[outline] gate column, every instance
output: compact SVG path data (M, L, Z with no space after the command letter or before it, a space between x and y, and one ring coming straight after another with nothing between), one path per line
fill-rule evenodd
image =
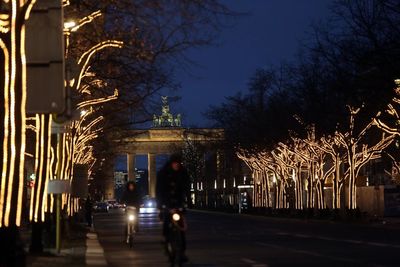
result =
M157 176L156 169L156 154L152 153L148 153L148 179L149 193L150 197L155 197L156 195L156 174Z
M136 154L129 153L128 155L127 153L127 165L128 177L128 181L136 181L135 163L136 158Z

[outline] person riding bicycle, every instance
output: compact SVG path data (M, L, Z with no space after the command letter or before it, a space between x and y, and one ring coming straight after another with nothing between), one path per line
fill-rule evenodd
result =
M140 197L138 190L136 190L136 183L132 181L129 181L127 184L126 190L123 195L121 200L124 205L125 203L126 207L134 207L138 210L140 206L141 202ZM139 229L139 223L137 219L136 221L136 225L135 226L137 232Z
M180 209L185 207L190 193L190 179L186 169L183 167L180 155L175 154L171 156L169 160L157 174L157 178L156 193L157 201L161 214L161 218L163 221L163 233L166 243L168 236L168 229L170 222L170 217L166 213L173 209ZM183 254L185 255L186 245L186 238L183 232L183 242L182 246ZM187 261L186 255L184 260Z

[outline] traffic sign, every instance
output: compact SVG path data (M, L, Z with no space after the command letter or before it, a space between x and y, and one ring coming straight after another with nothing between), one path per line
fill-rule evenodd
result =
M26 24L26 47L27 69L27 114L33 114L37 113L46 114L57 114L62 113L65 109L64 64L64 48L63 25L62 0L38 0L33 7L30 17Z

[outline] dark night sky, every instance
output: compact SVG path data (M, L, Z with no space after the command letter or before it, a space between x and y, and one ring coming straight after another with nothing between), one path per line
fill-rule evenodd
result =
M183 96L180 102L171 104L173 110L183 113L183 126L210 126L210 122L205 119L202 114L212 104L216 105L224 101L224 97L232 95L241 90L245 90L248 80L257 68L277 65L281 62L294 60L299 48L299 42L307 39L311 32L310 27L312 23L325 19L329 13L329 6L332 0L223 0L234 11L248 14L240 17L229 27L222 29L217 46L205 47L188 51L187 56L196 63L187 70L178 72L176 76L177 81L181 83L182 89L172 94ZM143 156L137 156L137 168L147 168L147 158ZM116 168L122 170L126 170L126 158L122 156L118 158Z
M192 50L187 53L188 57L196 62L196 65L190 67L189 71L179 71L176 78L181 82L182 88L176 94L182 96L182 100L176 104L174 109L184 113L184 126L207 126L211 124L201 115L210 104L218 104L224 101L224 97L232 95L241 90L246 90L247 82L257 68L277 65L281 62L294 60L299 48L299 42L306 40L311 33L310 24L323 20L329 15L329 6L333 0L226 0L224 1L233 11L249 13L247 15L237 18L233 25L221 31L217 46L207 47Z

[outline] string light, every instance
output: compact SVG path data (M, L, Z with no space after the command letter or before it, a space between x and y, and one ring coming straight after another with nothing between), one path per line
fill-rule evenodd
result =
M113 95L102 98L95 99L91 100L84 101L78 104L77 107L79 109L84 108L88 106L92 106L105 103L116 99L118 98L118 91L116 88Z
M322 209L326 208L324 193L324 185L328 177L332 177L333 185L333 208L340 208L340 193L342 187L347 180L349 188L348 207L353 210L357 207L356 188L356 180L361 169L370 161L381 157L381 152L392 143L395 137L395 133L383 133L381 137L376 143L364 142L364 138L368 132L376 124L373 120L357 133L354 129L355 118L361 109L349 107L350 115L350 123L349 130L345 132L336 132L333 137L325 136L316 141L314 127L308 127L308 137L304 139L293 138L287 143L278 143L275 148L270 151L248 151L240 148L236 155L251 169L254 182L253 202L255 207L270 207L270 191L275 187L275 208L287 208L289 204L287 200L288 190L293 190L295 209L303 209L303 192L307 191L307 199L306 204L308 208L315 208ZM307 187L304 189L301 175L302 171L307 171Z
M9 12L0 14L0 47L4 56L4 110L0 113L4 114L3 151L3 159L0 190L0 227L5 226L15 225L19 226L21 221L23 188L24 182L23 170L24 166L25 146L25 115L26 93L26 69L25 46L25 30L24 23L28 18L32 7L35 2L34 0L29 0L25 1L5 1L9 8L3 9ZM9 40L7 43L3 40Z
M93 155L93 147L89 144L93 139L97 138L102 129L99 124L104 118L99 116L89 120L90 116L95 112L94 106L108 102L117 99L118 95L118 90L114 90L114 94L109 96L101 97L82 101L76 104L76 108L81 111L81 115L79 119L74 120L66 127L66 131L58 141L62 143L57 146L57 151L56 170L60 170L61 177L58 177L52 173L49 178L55 177L59 179L69 180L72 184L75 164L86 164L90 166L88 170L92 169L96 160ZM77 61L78 72L76 72L75 77L69 77L65 84L69 84L69 89L81 94L93 95L91 91L95 86L100 87L107 86L107 83L98 79L94 78L96 74L90 71L90 61L95 54L104 49L110 47L121 48L124 43L114 40L106 40L95 45L82 54ZM91 22L102 15L100 11L96 11L76 22L74 21L67 21L64 25L64 34L66 41L65 57L68 57L69 42L72 33L77 31L83 26ZM67 205L67 210L70 215L77 210L78 204L78 199L72 197L68 194L63 194L62 199L63 205ZM94 79L88 82L82 85L82 79ZM69 1L64 1L62 5L66 6L70 4Z

